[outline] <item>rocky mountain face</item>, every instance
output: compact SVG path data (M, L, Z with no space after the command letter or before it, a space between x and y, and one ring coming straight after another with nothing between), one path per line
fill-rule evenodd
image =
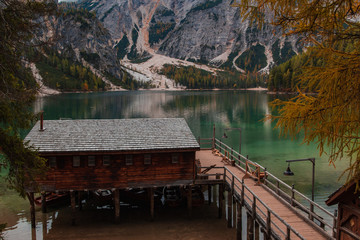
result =
M82 62L84 60L93 65L97 69L102 72L107 71L117 77L121 77L120 66L116 58L113 53L112 42L112 38L107 29L103 27L102 23L94 16L80 15L78 13L72 14L70 13L65 16L61 17L54 21L54 28L59 38L57 42L57 49L64 52L73 50L78 61Z
M115 78L122 79L123 73L119 61L114 53L112 37L109 32L97 18L94 13L91 13L85 10L72 9L64 8L64 6L59 7L60 16L50 18L47 22L47 32L43 34L49 37L53 37L55 40L52 48L58 52L63 57L77 62L90 69L95 74L103 79L109 88L116 88L116 86L109 81L106 76L110 75Z
M218 67L225 67L234 68L240 71L255 69L267 72L271 66L281 63L300 51L298 39L284 37L281 32L267 23L260 29L246 21L242 20L238 10L231 6L233 0L108 0L82 0L78 5L95 13L98 18L109 32L116 48L118 58L128 60L139 59L156 54L165 55L169 57L212 65ZM250 62L260 59L259 63L250 68Z

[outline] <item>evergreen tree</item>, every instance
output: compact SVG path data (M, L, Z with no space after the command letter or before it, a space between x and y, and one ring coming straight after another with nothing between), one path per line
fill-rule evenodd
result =
M25 189L26 185L33 184L33 180L41 173L45 166L45 161L38 156L37 152L26 143L24 143L19 134L20 129L26 129L30 127L33 120L34 116L30 108L32 104L37 90L37 86L28 69L24 67L23 57L25 56L25 52L34 47L44 43L35 38L36 34L40 38L40 31L46 16L53 13L56 7L55 3L35 1L9 0L0 0L0 79L0 151L3 166L9 170L7 178L9 186L19 192L21 196L25 197Z

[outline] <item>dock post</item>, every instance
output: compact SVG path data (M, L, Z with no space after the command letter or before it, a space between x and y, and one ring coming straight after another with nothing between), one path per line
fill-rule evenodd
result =
M154 221L154 188L151 187L147 190L149 190L150 204L150 220L153 221Z
M232 219L233 225L232 223L233 227L237 228L236 227L236 223L237 224L236 220L237 220L236 216L237 212L236 203L236 199L235 195L233 195L232 200L232 205L233 203L232 208L233 212L232 213Z
M256 221L256 197L254 196L253 195L252 211L252 224L253 224L252 228L253 234L255 238L255 240L259 240L258 232L259 228L259 224ZM255 231L254 228L254 224L255 226Z
M31 222L31 226L34 230L36 228L35 215L35 211L34 198L34 194L35 193L31 192L27 194L30 204L30 208Z
M241 205L244 206L244 202L245 202L244 198L245 194L244 192L245 190L244 179L242 179L241 184L241 189L242 187L241 194Z
M46 214L42 214L42 229L43 239L45 239L47 234L47 218Z
M337 209L335 210L334 211L334 217L333 222L332 235L334 239L335 237L336 239L337 235L338 230L336 230L337 228L337 217L338 213Z
M32 228L31 231L31 240L37 240L36 235L36 228Z
M41 192L41 207L42 213L46 213L47 212L46 199L46 192Z
M222 218L222 214L223 202L223 184L218 184L218 201L219 205L218 210L218 218Z
M232 226L235 227L236 223L235 224L236 218L236 210L235 193L234 187L235 183L235 179L234 175L232 175L231 190L231 194L232 198L231 196L232 208Z
M291 206L295 206L294 201L294 195L295 197L294 188L294 184L292 184L291 193ZM311 216L310 212L309 214L309 218Z
M71 190L70 193L71 202L72 214L71 213L72 217L72 225L75 225L76 223L76 206L75 191Z
M212 193L211 195L212 187L211 185L208 185L208 204L211 205L211 201Z
M289 240L292 238L290 236L291 232L289 226L287 226L286 234L286 238L284 239Z
M217 189L216 190L217 186L216 183L214 186L213 184L213 189L212 193L213 197L212 197L216 207L217 204L217 195L216 197Z
M238 240L241 240L242 238L242 207L240 202L238 201L236 201L237 213L237 221L236 234L237 232L236 237L237 235L236 239Z
M247 239L249 240L253 240L254 238L254 219L252 218L252 214L248 212L247 213Z
M188 215L190 218L192 215L192 186L190 185L188 185L188 190L187 195L188 193L187 199Z
M78 191L78 205L79 211L82 211L82 192L80 191Z
M229 190L227 194L228 199L227 204L227 213L228 217L227 226L228 228L232 228L232 192Z
M266 227L266 229L265 240L270 240L271 238L271 213L268 209L267 211Z
M260 238L259 223L255 220L254 219L255 231L254 229L255 240L259 240Z
M212 149L215 149L215 145L216 147L215 142L215 123L213 126L213 132L212 145Z
M113 191L114 195L114 199L115 213L115 222L118 223L120 219L120 190L118 189L114 189Z

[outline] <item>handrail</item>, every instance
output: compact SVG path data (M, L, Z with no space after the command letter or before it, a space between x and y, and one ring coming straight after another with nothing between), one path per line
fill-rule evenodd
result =
M288 205L290 207L294 207L298 206L303 208L305 209L300 209L302 210L306 209L309 212L310 216L314 217L317 220L321 223L331 228L334 226L325 221L319 216L315 213L313 213L310 211L311 209L304 206L298 201L294 198L291 198L289 195L290 201L291 202L285 201ZM281 189L276 189L282 194L278 194L279 196L288 194ZM271 185L275 186L275 185L270 182Z
M311 206L308 208L302 203L296 200L296 205L292 205L293 209L297 210L297 211L301 210L303 212L308 214L308 218L316 224L315 220L319 221L320 225L319 226L323 228L325 233L329 234L329 232L334 232L336 228L334 224L336 221L336 217L330 212L298 191L281 180L269 172L264 167L257 163L252 161L251 160L235 151L227 145L220 140L215 138L216 139L212 139L214 142L214 147L219 150L220 154L224 155L225 152L228 152L229 156L227 156L235 161L235 166L242 170L246 172L248 166L253 172L258 169L253 169L250 165L258 166L265 174L263 181L271 190L277 192L281 191L283 193L278 196L282 198L287 202L289 198L295 200L295 196L299 197L307 202ZM331 223L325 219L318 214L322 213L331 218ZM289 193L283 191L281 188L287 189L293 195L289 195ZM269 180L271 179L276 182L276 186ZM272 188L266 184L270 184L274 187ZM301 208L295 208L295 206L299 206ZM325 227L331 228L326 230ZM316 213L317 210L320 213Z
M297 201L298 203L297 205L302 207L302 211L304 209L308 210L309 218L314 217L316 220L332 229L335 227L333 224L336 218L334 215L324 208L317 203L313 201L297 190L293 188L281 180L277 178L272 174L268 172L266 172L267 177L266 175L265 181L264 179L265 184L269 184L273 186L276 192L277 191L281 191L283 195L287 195L290 199L292 197L285 192L281 190L280 186L280 184L286 189L292 192L303 199L304 200L315 207L323 213L328 216L332 219L332 223L329 223L321 219L323 218L317 214L316 213L311 211L311 207L309 208ZM279 185L275 186L270 180L267 179L271 176Z
M213 139L211 138L202 138L198 137L197 142L198 140L198 144L199 144L201 148L201 145L209 145L212 146L206 149L211 149L212 147Z
M231 174L233 178L240 182L243 187L255 198L257 202L261 203L266 209L268 211L274 216L282 223L284 224L287 229L288 229L301 239L305 239L303 236L294 229L287 223L278 215L265 204L259 197L246 186L247 185L243 183L243 180L241 180L226 167L224 167L225 171L229 172ZM271 220L272 224L273 225L277 226L276 223ZM278 227L279 230L285 235L286 235L282 230ZM247 196L250 201L252 199Z
M225 167L219 167L216 166L212 167L212 169L223 169ZM200 168L204 168L205 169L209 167L206 167L200 166Z

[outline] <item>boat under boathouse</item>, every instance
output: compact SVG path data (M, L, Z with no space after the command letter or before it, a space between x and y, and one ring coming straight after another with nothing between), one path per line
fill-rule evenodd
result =
M115 209L115 219L118 220L120 216L120 189L137 188L148 188L150 193L150 202L152 218L154 209L154 187L189 185L194 184L195 176L195 153L200 147L185 120L180 118L160 118L158 119L128 119L94 120L42 120L37 123L25 138L34 148L38 149L40 156L47 159L48 170L45 177L37 180L45 205L45 194L56 192L69 192L71 197L71 205L75 212L75 192L94 191L101 189L112 190ZM28 185L26 190L30 199L33 227L35 224L34 199L35 189Z

